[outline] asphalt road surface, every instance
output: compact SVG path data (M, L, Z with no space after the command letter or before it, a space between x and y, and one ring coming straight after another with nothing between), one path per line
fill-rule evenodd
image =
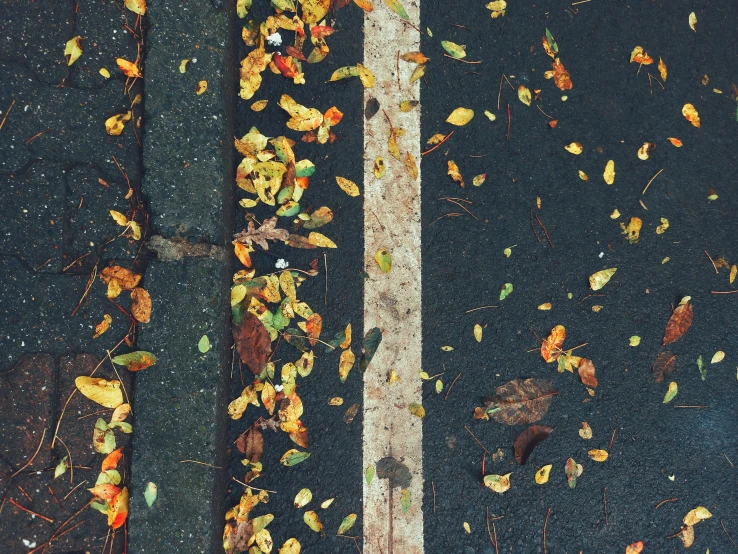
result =
M738 7L728 0L696 4L683 1L540 3L510 1L504 16L493 18L483 2L422 0L418 25L400 24L405 33L418 33L421 53L430 58L416 98L406 80L414 66L398 60L396 25L362 27L365 14L353 3L337 12L325 61L304 65L305 86L265 70L262 87L250 101L238 100L236 133L241 136L254 126L269 137L285 134L295 141L295 156L312 160L317 168L302 203L331 207L335 219L322 230L339 248L325 252L276 246L253 257L260 274L274 272L280 258L303 270L316 258L320 274L301 285L298 295L323 316L323 340L329 340L350 321L357 360L366 319L375 317L364 293L382 278L388 296L418 293L421 330L407 327L408 352L422 341L422 367L384 365L371 362L363 379L384 379L393 368L403 373L400 382L385 386L422 390L423 425L393 437L393 425L416 417L404 403L384 410L379 437L410 444L422 435L422 452L386 453L413 467L422 460L422 473L412 473L413 486L422 486L422 498L412 497L406 516L423 526L418 540L406 552L532 553L623 552L629 544L644 541L646 553L684 549L679 534L688 511L703 505L713 516L694 527L694 551L731 552L738 541L737 331L738 299L729 272L738 263L734 150L738 137L734 83L738 78L738 52L734 47ZM276 546L295 536L306 552L401 552L393 535L367 536L365 499L372 486L388 487L386 478L367 484L368 448L361 408L352 423L343 422L347 407L366 403L366 386L356 366L343 385L338 378L338 354L317 346L313 374L298 381L312 456L296 467L284 467L278 460L293 444L284 433L265 432L263 475L252 486L277 491L263 510L276 516L270 528ZM381 105L374 118L416 118L421 144L399 141L401 151L427 151L430 136L455 132L439 148L415 158L420 168L420 211L406 220L392 186L387 185L383 216L411 229L417 215L421 242L406 241L422 262L416 280L400 283L380 274L365 250L364 237L378 230L362 196L350 197L337 188L335 175L351 179L365 192L365 100L373 96L356 78L328 83L333 70L367 60L364 44L378 39L387 62L373 68L378 96L396 98L393 105ZM526 427L473 419L474 408L506 381L529 378L549 379L558 392L539 424L554 428L523 466L514 461L513 442ZM331 144L306 143L284 126L287 117L277 104L282 93L323 112L334 105L344 113ZM598 382L591 394L575 372L560 372L540 355L540 344L557 324L567 328L563 349L593 361ZM667 322L684 296L690 296L694 322L677 342L661 347ZM541 44L548 28L574 87L563 91L543 77L553 63ZM656 383L651 364L665 349L676 355L675 372ZM394 489L386 510L368 518L402 521L401 491ZM483 486L482 474L510 475L510 489L500 494ZM251 408L230 426L232 441L265 411ZM591 291L587 277L606 268L618 269L604 289ZM474 110L474 118L462 127L444 121L458 106ZM302 522L305 509L318 512L327 536L313 532ZM584 468L573 489L568 486L564 463L571 457ZM334 536L339 523L350 512L359 517L348 538ZM444 56L443 40L467 46L463 61ZM313 502L300 510L291 505L296 493L305 486L312 491ZM638 241L629 241L622 233L633 217L643 221ZM230 475L244 479L243 456L233 447ZM274 355L278 367L300 355L283 343ZM232 397L252 379L235 364ZM244 212L252 211L260 222L271 211L237 208L236 230L244 228ZM655 63L630 63L631 51L641 45ZM699 111L699 129L681 114L687 102ZM537 485L533 475L548 463L553 465L547 484ZM465 181L463 188L448 175L449 161L455 162ZM388 21L399 17L378 0L374 10ZM227 504L235 506L244 489L233 482ZM398 175L406 166L385 151L384 159ZM403 100L420 100L409 117L397 107ZM614 160L615 180L608 185L602 175L609 160ZM677 382L678 396L664 404L668 382ZM646 161L636 155L645 142L656 144ZM517 98L520 85L532 91L530 106ZM609 452L604 463L589 459L592 448ZM269 98L269 107L257 114L249 105ZM563 147L578 142L584 150L576 156ZM591 427L592 439L580 438L583 421ZM656 65L662 58L669 74L663 80ZM260 5L252 13L263 18L273 12ZM513 291L501 301L500 289L511 282ZM253 49L240 42L239 60ZM487 174L481 186L472 185L473 176ZM331 397L342 397L342 407L327 405ZM417 16L417 4L407 4L411 20ZM698 21L693 31L688 22L693 10ZM329 497L336 500L325 510L318 506ZM481 342L473 335L476 324L482 327ZM420 371L439 377L421 381ZM726 358L711 363L720 350Z

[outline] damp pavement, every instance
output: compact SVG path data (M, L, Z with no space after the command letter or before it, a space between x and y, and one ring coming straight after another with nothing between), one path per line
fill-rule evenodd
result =
M738 533L736 406L736 304L738 296L711 293L734 290L726 266L714 269L710 259L737 263L733 151L738 127L730 85L738 79L738 56L730 46L738 10L726 0L700 7L682 1L626 6L593 1L566 7L508 3L506 16L492 20L483 2L421 2L422 52L431 59L421 86L421 140L456 130L446 144L422 157L423 371L440 377L444 390L436 394L434 378L423 385L424 542L426 552L620 552L639 539L650 553L683 549L677 534L686 512L701 504L714 515L694 528L696 551L729 552ZM255 126L268 137L285 133L284 118L275 104L282 93L323 111L335 105L345 114L330 145L298 142L294 149L317 165L306 194L312 207L330 206L336 217L325 231L339 246L325 254L276 246L253 257L259 273L277 271L278 260L303 269L315 258L321 273L300 286L301 296L323 316L324 339L353 323L353 352L360 351L363 322L364 222L361 199L348 197L334 183L338 174L362 186L364 93L357 79L326 84L335 68L362 61L362 11L352 4L337 12L327 60L307 67L305 86L266 72L256 99L270 99L270 109L257 113L237 97L237 63L248 53L232 6L190 1L151 4L144 20L144 80L128 97L114 58L137 59L134 17L109 1L5 3L0 46L0 177L5 189L0 254L5 276L0 285L0 473L0 539L10 553L31 551L88 502L101 458L90 446L97 407L77 394L64 409L76 376L90 373L127 332L130 319L105 298L105 286L96 280L72 317L96 265L121 264L141 274L154 302L151 323L138 326L136 348L155 352L159 362L138 375L119 375L132 398L134 434L116 436L126 452L124 474L132 492L129 525L112 543L115 552L219 552L224 512L239 501L245 472L234 439L265 411L251 407L240 421L227 420L226 406L252 378L232 361L228 293L232 273L242 268L231 255L230 236L245 227L242 193L232 185L238 159L230 141ZM294 468L283 467L278 460L293 444L285 434L266 432L262 476L252 485L276 491L261 512L276 516L269 528L277 546L295 536L306 552L355 552L354 540L334 536L343 516L359 514L351 535L362 537L362 416L344 423L346 408L362 401L362 379L356 367L344 385L337 378L337 355L317 351L316 368L300 385L312 457ZM559 392L541 423L555 429L522 467L514 461L512 443L523 428L472 419L473 408L507 380L529 377L550 379ZM669 405L662 403L667 384L654 382L651 372L672 308L691 295L695 323L673 346L679 394ZM599 383L592 397L575 374L560 374L537 353L538 342L558 323L567 327L566 346L594 361ZM107 540L106 516L87 508L70 525L81 524L54 541L50 552L100 551ZM551 65L540 43L548 27L575 87L563 93L542 75ZM147 247L123 237L107 211L129 212L140 209ZM307 486L327 532L325 537L311 531L291 502ZM107 136L103 121L127 109L138 91L144 98L121 136ZM662 91L655 67L627 63L636 44L667 63L669 74ZM483 456L486 473L511 474L511 490L501 496L481 486ZM608 266L619 269L599 296L590 296L587 276ZM57 423L76 470L53 481L53 469L68 452L59 442L49 448ZM62 55L67 39L83 35L84 56L68 69ZM458 106L475 108L471 124L455 129L443 121ZM440 39L466 45L468 64L444 57ZM644 220L640 240L630 245L619 226L635 216ZM574 489L568 488L563 466L570 456L585 468ZM500 77L504 73L513 85L542 91L528 108ZM680 113L687 101L698 108L703 125L695 130ZM150 509L142 497L147 482L157 483L160 496ZM464 189L447 176L448 160L455 161L466 180ZM111 329L96 340L91 335L104 314L113 316ZM609 159L617 161L615 182L607 186L601 174ZM534 472L552 463L550 482L537 486ZM646 140L658 145L647 161L635 153ZM604 464L587 458L593 447L610 452ZM296 351L281 344L273 358L290 359ZM585 442L578 433L583 421L592 426L593 438ZM118 378L110 364L102 364L96 376ZM562 148L573 141L585 146L577 157ZM203 334L213 345L204 355L196 347ZM442 197L462 198L470 213L463 211ZM52 519L33 518L9 500ZM194 87L205 78L209 90L197 97ZM497 538L496 548L488 536L487 512ZM727 353L724 362L708 363L719 349ZM499 300L503 284L513 283L513 293ZM687 24L693 9L698 19L696 34ZM253 7L256 17L268 16L267 5ZM655 233L663 217L670 221L666 233ZM481 343L472 335L475 323L484 329ZM698 355L707 363L704 380L697 366ZM484 173L487 180L476 188L471 177ZM178 72L181 59L191 59L187 73ZM666 138L678 137L685 145L677 150ZM341 407L327 405L337 395L345 400ZM34 463L22 468L42 442ZM645 195L642 188L663 167Z

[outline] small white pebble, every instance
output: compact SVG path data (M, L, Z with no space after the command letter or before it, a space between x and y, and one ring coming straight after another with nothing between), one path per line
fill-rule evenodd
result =
M289 266L289 262L281 258L276 261L275 266L278 269L284 269L288 267Z
M599 257L599 258L603 258L604 254L604 252L600 252Z
M284 388L283 385L280 385L278 384L274 386L276 392L280 392L283 391Z
M267 43L271 46L272 46L276 47L281 46L282 42L281 35L277 32L276 32L268 36L267 37Z

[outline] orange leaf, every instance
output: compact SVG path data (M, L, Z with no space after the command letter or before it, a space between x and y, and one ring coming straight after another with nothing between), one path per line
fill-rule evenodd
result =
M119 461L123 455L122 451L123 447L120 447L115 450L106 456L102 463L101 470L103 472L113 469L116 469Z
M250 253L254 249L241 243L234 241L234 252L236 256L241 263L248 268L252 268L252 262L250 257Z
M557 360L562 353L561 348L564 342L566 335L566 331L563 325L558 325L553 328L551 333L543 342L541 346L541 355L547 363Z
M338 124L341 120L344 113L340 112L335 106L328 109L324 114L324 122L328 122L329 126L334 126Z
M675 342L688 330L692 323L693 317L692 303L688 301L678 306L672 314L667 324L663 340L662 346Z
M306 332L309 338L310 345L314 345L319 337L322 329L322 319L320 315L315 313L310 316L306 322Z
M112 484L108 483L102 483L92 488L88 489L95 497L104 500L110 500L117 496L121 492L120 488Z
M552 64L552 75L556 86L562 91L572 89L573 85L569 73L561 62L557 57Z
M595 368L592 361L586 358L582 358L579 363L578 370L579 376L582 383L591 388L596 388L598 384L598 380L595 376Z
M148 323L150 319L152 307L152 303L151 298L148 292L142 288L138 287L131 291L131 298L132 302L131 309L131 313L136 320L142 323Z
M299 71L293 59L289 57L286 58L282 57L280 53L275 53L272 58L274 64L283 76L289 78L293 78L299 74Z
M120 69L127 77L136 78L141 78L142 74L140 70L136 64L128 61L122 58L116 58L116 61Z
M118 529L124 524L128 514L128 504L129 496L127 487L124 487L111 501L107 512L108 518L108 525L114 529Z
M669 137L667 140L674 146L678 148L682 146L683 144L681 140L677 138Z

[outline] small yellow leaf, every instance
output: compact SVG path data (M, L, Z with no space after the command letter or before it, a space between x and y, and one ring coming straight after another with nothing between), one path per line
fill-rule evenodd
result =
M374 76L370 70L361 64L357 63L356 67L358 71L358 75L360 80L365 88L371 88L375 85L375 80Z
M641 341L641 337L640 336L634 335L629 338L629 346L634 347L635 347L639 345Z
M70 66L80 57L83 52L81 41L82 40L80 36L76 36L66 42L65 46L64 55L67 60L67 65Z
M421 405L417 403L411 403L408 407L409 410L411 414L417 417L422 419L425 415L425 410L422 405Z
M729 276L729 283L733 283L735 279L738 272L738 266L734 264L731 268Z
M343 405L344 401L345 400L341 397L331 397L333 398L329 399L328 404L331 406L339 406Z
M202 95L207 90L208 84L206 80L202 80L197 83L195 91L196 95Z
M182 59L179 66L179 72L183 74L186 72L187 66L190 60L188 59Z
M447 169L447 174L452 177L454 181L459 183L462 188L464 187L464 182L463 177L460 173L459 169L456 163L452 160L448 160L447 163L448 171Z
M322 509L326 509L334 502L335 498L331 498L322 502L320 506L321 508Z
M511 473L503 475L491 474L485 476L483 481L485 486L496 492L500 494L504 493L510 489L510 477Z
M699 506L692 510L684 517L683 521L687 526L692 526L704 520L708 519L712 517L712 515L709 510L701 506Z
M400 381L401 379L399 373L395 370L394 369L389 372L388 379L388 384L392 385Z
M390 273L392 265L391 255L388 249L379 249L375 254L375 260L379 266L381 270L385 273Z
M144 15L146 12L146 0L125 0L125 7L134 13L138 15Z
M337 246L332 240L325 236L320 233L315 232L311 232L308 237L308 242L316 246L326 248L337 248Z
M564 146L565 150L575 155L580 155L583 151L583 147L580 143L576 142L573 142L569 144Z
M483 331L482 326L478 324L475 324L473 333L475 338L478 343L481 343L482 339Z
M344 192L350 196L354 197L359 195L360 193L358 186L352 181L343 177L336 176L336 181L339 186Z
M405 158L404 163L405 167L413 180L417 180L419 175L418 169L414 158L410 152L408 151Z
M692 104L688 103L683 106L682 111L683 116L696 128L700 128L701 123L700 119L699 114L696 109Z
M108 314L104 314L103 319L100 323L96 325L94 334L92 339L98 338L107 331L112 323L112 317Z
M101 67L99 70L99 74L106 79L110 78L110 74L109 72L105 67Z
M659 234L663 234L669 227L669 223L668 219L661 217L663 218L660 218L661 223L656 229L656 233Z
M682 147L683 144L681 140L677 138L672 137L668 137L667 140L674 146L678 148Z
M552 469L552 463L544 466L537 471L535 475L535 480L537 484L542 485L548 482L551 469Z
M309 503L312 499L312 492L307 488L302 488L296 495L294 499L293 504L294 508L298 509L303 507Z
M615 209L614 209L612 213L610 214L610 218L614 220L615 219L619 218L621 214L620 214L619 210Z
M725 352L721 351L718 351L712 356L711 363L712 364L718 363L723 361L725 357Z
M114 210L110 210L109 212L112 217L117 224L121 226L128 226L129 221L125 215L119 212Z
M606 285L617 270L617 268L611 268L607 269L601 270L591 275L589 279L590 286L593 291L600 290Z
M517 90L518 99L527 106L530 106L532 98L531 96L531 92L528 88L523 85L520 85Z
M664 405L674 399L678 392L678 387L677 382L673 381L669 383L667 391L665 394L663 401Z
M445 345L441 347L441 350L445 352L449 352L454 350L454 347L446 345Z
M588 423L586 422L582 422L581 427L581 428L578 433L581 438L585 440L589 440L592 438L593 434L592 430Z
M552 309L552 304L549 302L541 304L536 308L539 310L543 311L547 311Z
M593 449L588 451L588 454L591 459L597 462L603 462L607 460L609 455L607 451L599 449Z
M130 120L132 116L132 111L127 112L123 113L112 116L105 121L105 126L107 134L114 136L119 136L122 132L124 128L126 122Z
M469 523L467 522L463 522L463 526L465 531L469 534L471 533L471 529Z
M578 175L580 179L584 181L588 181L589 179L589 178L585 172L581 170L578 170Z
M323 526L317 513L313 511L308 511L304 513L303 518L304 521L309 528L317 533L323 533Z
M688 20L689 26L695 33L696 31L697 17L695 13L696 12L691 12L689 15Z
M139 68L135 63L128 61L123 58L116 58L116 61L120 70L128 77L135 78L141 78L142 74Z
M486 179L486 172L485 174L481 174L473 177L472 184L475 186L481 186L484 182Z
M437 394L439 394L442 392L443 388L443 381L442 383L441 379L437 379L435 385L435 389Z
M658 69L660 74L663 81L666 81L668 73L666 64L665 63L661 58L659 58Z
M604 180L608 185L612 185L614 183L615 175L615 167L614 160L609 160L606 165L603 175Z
M473 110L461 107L458 107L447 117L446 122L450 123L456 126L463 126L470 122L474 116L474 112Z
M495 121L496 119L496 115L485 109L484 114L490 121Z
M346 381L355 361L355 356L351 350L348 349L341 352L339 363L339 377L341 382L343 383Z

